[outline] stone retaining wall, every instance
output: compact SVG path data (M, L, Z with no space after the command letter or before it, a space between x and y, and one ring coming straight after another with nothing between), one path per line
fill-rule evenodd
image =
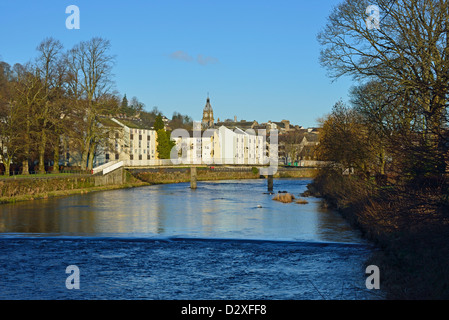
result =
M86 189L100 186L115 185L120 185L126 182L126 176L124 168L120 168L106 175L77 175L64 177L62 176L54 176L48 175L48 177L35 178L31 176L29 177L15 179L13 178L4 179L0 180L0 199L5 200L8 198L12 198L22 196L30 196L39 195L51 192L69 190Z

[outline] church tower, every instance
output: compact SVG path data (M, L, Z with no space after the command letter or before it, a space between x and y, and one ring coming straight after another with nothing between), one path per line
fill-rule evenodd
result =
M211 106L209 96L207 99L206 105L203 110L203 114L202 123L203 127L209 128L214 126L214 120L213 111Z

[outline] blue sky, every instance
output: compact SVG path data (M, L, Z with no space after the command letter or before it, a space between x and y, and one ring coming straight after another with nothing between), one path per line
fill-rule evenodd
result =
M343 78L333 83L319 63L320 47L316 39L317 33L324 27L328 15L339 0L320 0L316 1L294 0L257 0L194 0L186 1L160 0L94 1L0 0L0 59L11 64L24 63L36 56L36 46L45 38L51 36L61 41L67 50L80 41L100 36L110 40L112 45L112 54L117 55L114 70L116 89L121 95L126 94L128 98L135 96L150 110L156 105L166 116L171 117L174 111L189 115L195 120L201 120L203 108L209 92L215 117L221 120L237 116L238 120L277 121L285 119L305 127L315 126L317 119L330 111L334 103L341 98L346 102L348 91L352 84L351 80ZM68 30L64 22L68 16L65 11L68 5L77 5L80 10L80 30Z

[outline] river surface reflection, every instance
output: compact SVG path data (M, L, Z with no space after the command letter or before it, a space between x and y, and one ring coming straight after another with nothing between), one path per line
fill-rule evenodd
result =
M35 236L77 236L100 237L142 237L147 238L172 237L243 239L252 239L362 243L359 233L351 228L345 220L335 212L320 208L320 200L316 198L306 198L310 202L305 205L293 203L285 204L272 200L273 196L267 193L265 180L226 181L198 182L198 190L191 190L188 183L159 185L92 193L80 195L10 204L0 206L0 237ZM305 189L310 180L304 179L279 179L274 181L274 192L287 191L298 197Z

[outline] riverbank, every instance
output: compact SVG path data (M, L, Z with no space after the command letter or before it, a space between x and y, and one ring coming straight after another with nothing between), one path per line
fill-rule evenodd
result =
M93 187L77 189L65 190L60 190L45 192L37 194L29 195L21 195L13 197L0 197L0 204L20 202L21 201L26 201L43 199L47 199L53 197L58 197L74 195L79 194L85 194L93 192L132 188L144 186L149 184L141 182L136 183L128 183L117 185L112 185Z
M387 299L449 299L449 277L446 271L449 267L449 246L447 242L449 231L448 223L444 209L437 198L438 192L431 188L426 189L419 186L412 186L402 187L390 185L381 187L355 176L346 176L331 171L320 173L309 187L306 194L322 198L327 206L336 210L357 229L361 230L363 236L381 248L370 259L367 263L380 267L381 281L381 288L387 292Z
M129 188L144 186L149 184L137 179L127 172L118 173L123 175L123 179L119 181L91 175L57 175L53 176L50 174L44 177L40 176L36 177L32 176L22 177L20 179L8 178L0 181L0 204L9 203L13 203L21 201L26 201L79 194L83 194L91 192Z

